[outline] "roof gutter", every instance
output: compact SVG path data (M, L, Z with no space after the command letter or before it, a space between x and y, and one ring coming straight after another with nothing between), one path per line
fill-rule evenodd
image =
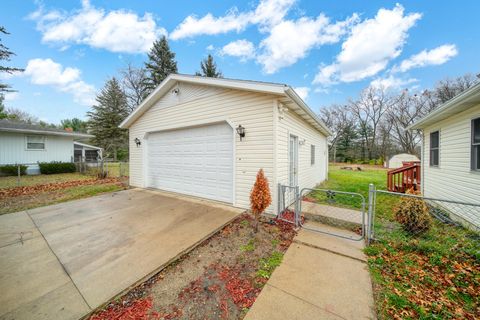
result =
M29 129L4 128L0 128L0 131L4 132L25 133L40 134L45 135L64 136L76 138L92 138L95 136L88 134L76 133L64 132L66 133L60 132L48 131Z
M332 134L331 130L327 127L325 123L313 112L290 86L287 86L285 91L286 95L292 99L297 105L317 122L327 136L331 136Z

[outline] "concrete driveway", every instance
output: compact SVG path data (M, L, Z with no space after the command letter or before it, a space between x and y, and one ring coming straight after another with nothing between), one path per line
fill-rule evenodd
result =
M208 237L233 219L241 210L206 201L171 195L156 191L136 189L123 191L36 209L0 216L0 306L0 319L78 319L134 284L155 272Z

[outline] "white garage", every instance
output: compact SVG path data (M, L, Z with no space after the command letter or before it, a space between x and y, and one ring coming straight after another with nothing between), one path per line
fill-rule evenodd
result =
M250 195L258 170L263 169L268 179L272 196L272 204L266 211L276 213L278 205L278 185L297 185L301 188L311 188L325 180L328 173L328 154L327 137L331 132L290 86L283 84L171 74L122 122L121 127L129 130L130 186L159 189L223 202L245 209L250 207Z
M208 125L153 133L148 135L147 164L148 187L156 188L226 202L233 204L233 128L225 122Z

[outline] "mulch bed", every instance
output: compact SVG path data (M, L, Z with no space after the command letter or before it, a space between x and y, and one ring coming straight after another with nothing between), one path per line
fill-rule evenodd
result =
M31 195L63 189L73 187L84 186L88 185L109 184L116 184L120 185L123 183L117 178L107 178L103 179L91 178L93 179L77 180L63 182L42 184L30 186L23 186L4 189L0 189L0 198L6 198L22 196L27 195Z
M273 219L262 218L257 234L253 229L254 222L251 215L243 214L216 234L186 255L126 294L92 315L90 320L125 319L242 319L255 300L279 261L278 260L290 245L296 232L291 223ZM273 259L277 262L272 264Z

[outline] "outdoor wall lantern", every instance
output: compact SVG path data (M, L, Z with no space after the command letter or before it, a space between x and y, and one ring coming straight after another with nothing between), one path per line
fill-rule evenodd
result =
M141 140L139 138L135 138L134 141L135 142L137 147L140 147L141 143Z
M241 141L243 140L241 139L245 137L245 128L241 126L243 125L239 125L236 129L236 131L238 134L240 138L240 142Z

